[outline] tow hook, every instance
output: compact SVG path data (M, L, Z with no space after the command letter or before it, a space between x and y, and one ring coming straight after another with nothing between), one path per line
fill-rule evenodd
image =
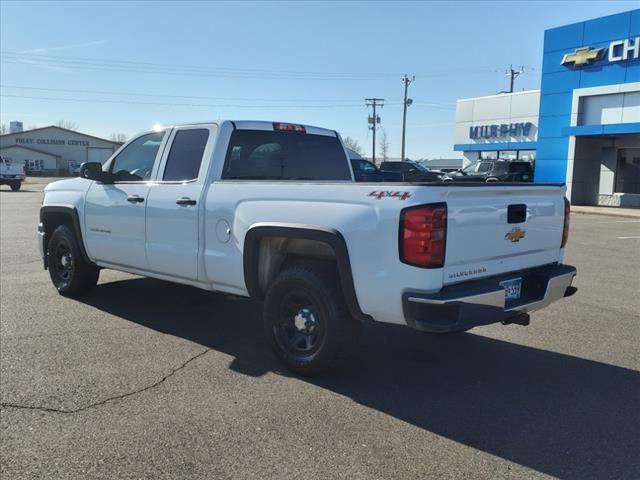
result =
M527 313L521 313L515 316L510 317L501 321L503 325L515 324L523 326L528 326L530 323L530 315Z

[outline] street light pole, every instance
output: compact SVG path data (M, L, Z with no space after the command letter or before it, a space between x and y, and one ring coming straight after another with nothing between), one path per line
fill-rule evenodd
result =
M406 74L402 80L404 87L403 115L402 130L401 153L401 161L405 161L405 149L406 127L406 120L407 110L408 106L412 103L410 99L408 99L408 88L411 83L416 80L414 75L410 80Z

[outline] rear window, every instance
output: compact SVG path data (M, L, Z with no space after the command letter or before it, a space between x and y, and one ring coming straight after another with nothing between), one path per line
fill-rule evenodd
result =
M237 130L232 133L222 174L222 179L265 179L288 180L352 180L347 157L342 146L336 137L293 132L252 130Z

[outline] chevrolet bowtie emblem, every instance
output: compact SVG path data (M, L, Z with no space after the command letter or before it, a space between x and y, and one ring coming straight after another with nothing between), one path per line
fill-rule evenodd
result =
M513 242L513 243L518 242L523 238L525 237L525 231L517 227L516 227L511 230L505 235L504 239Z
M562 60L561 65L566 65L581 66L586 65L600 58L603 55L605 48L593 49L589 47L582 47L584 48L579 48L573 53L565 54Z

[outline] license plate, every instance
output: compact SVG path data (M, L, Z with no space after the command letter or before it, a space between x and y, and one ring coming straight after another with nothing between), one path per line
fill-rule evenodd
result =
M516 278L514 279L506 280L499 283L505 290L505 300L515 300L519 299L521 295L521 291L522 279L520 278Z

